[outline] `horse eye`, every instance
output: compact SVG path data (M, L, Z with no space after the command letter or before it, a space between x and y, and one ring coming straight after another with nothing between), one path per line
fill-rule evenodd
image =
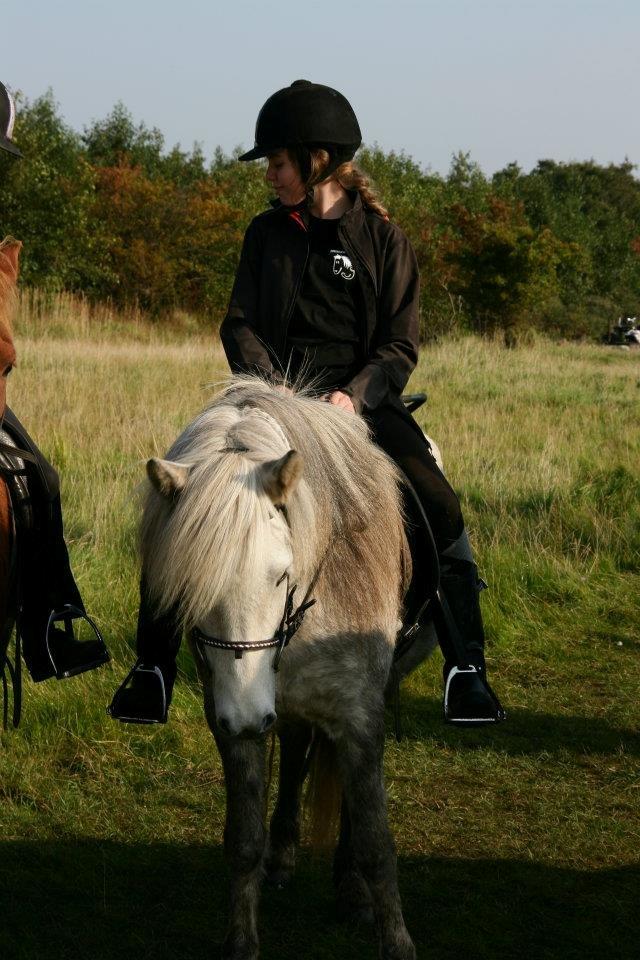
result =
M6 377L11 373L13 369L13 365L9 364L4 370L2 374L3 377Z
M276 586L278 586L286 579L288 570L285 570L278 580L276 582Z

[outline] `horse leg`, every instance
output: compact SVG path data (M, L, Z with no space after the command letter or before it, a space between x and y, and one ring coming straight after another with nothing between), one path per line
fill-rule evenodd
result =
M223 764L226 792L226 818L224 834L224 853L231 875L230 918L222 954L224 960L257 960L259 949L257 926L257 914L262 876L266 833L264 818L265 788L265 741L233 739L222 735L217 727L210 668L195 644L189 641L202 685L206 720L215 739Z
M266 864L267 875L270 883L278 887L284 886L292 876L295 864L296 847L300 839L300 797L304 774L308 748L311 740L311 727L303 723L285 723L278 730L280 745L280 768L278 796L270 824L269 847Z
M355 865L365 879L372 899L374 916L378 933L382 960L415 960L415 949L404 922L397 882L397 868L395 847L388 824L382 768L384 737L383 718L379 715L372 719L367 737L358 732L340 739L336 744L338 759L351 830L351 848Z
M224 837L224 849L231 876L230 919L222 953L224 960L257 960L259 948L257 928L257 913L262 875L266 832L264 820L265 780L265 740L236 740L224 737L214 730L214 734L222 759L225 777L227 804Z
M351 825L346 800L343 795L341 810L339 838L333 861L333 879L336 892L338 915L341 920L370 924L374 922L374 916L371 895L367 884L355 861L351 837Z

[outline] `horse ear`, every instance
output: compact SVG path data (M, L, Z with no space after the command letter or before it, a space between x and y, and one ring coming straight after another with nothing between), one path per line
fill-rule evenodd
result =
M11 237L8 237L0 243L0 273L4 274L12 282L17 281L19 267L18 266L20 250L23 244L19 241L15 240Z
M297 486L303 469L303 458L294 450L290 450L280 459L264 464L261 469L263 482L265 491L276 506L284 506Z
M173 500L182 490L186 484L190 470L188 465L173 462L152 457L147 463L146 468L149 479L154 488L166 499Z

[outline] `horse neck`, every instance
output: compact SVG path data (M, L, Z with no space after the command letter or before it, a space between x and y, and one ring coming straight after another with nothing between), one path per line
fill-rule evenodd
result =
M9 323L3 319L0 310L0 376L7 365L15 363L15 350L12 337L11 329ZM0 422L4 414L6 399L6 378L2 377L0 380Z

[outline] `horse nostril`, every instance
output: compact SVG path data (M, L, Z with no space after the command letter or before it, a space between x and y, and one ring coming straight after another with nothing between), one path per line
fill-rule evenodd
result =
M226 734L226 735L230 735L231 731L230 725L229 721L225 718L219 718L217 721L218 725L222 732Z
M277 717L276 713L270 713L265 716L263 720L261 729L261 733L265 733L269 731L276 721Z

